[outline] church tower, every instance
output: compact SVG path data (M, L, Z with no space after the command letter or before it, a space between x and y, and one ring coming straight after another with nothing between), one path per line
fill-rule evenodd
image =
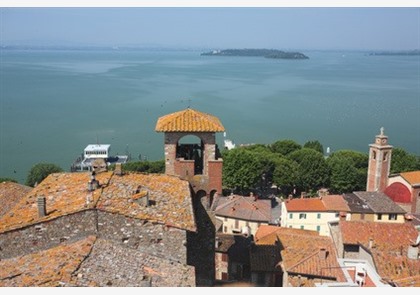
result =
M384 129L382 126L380 129L380 134L375 136L375 142L372 144L370 144L367 182L367 186L366 191L384 191L387 185L388 178L390 171L392 146L388 144L388 137L384 133Z

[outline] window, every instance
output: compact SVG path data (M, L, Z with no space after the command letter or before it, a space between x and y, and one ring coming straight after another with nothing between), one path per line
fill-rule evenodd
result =
M301 224L300 229L302 229L303 231L304 227L303 224L302 226Z
M388 219L389 220L397 220L397 214L389 214Z
M227 226L224 226L223 232L226 233L227 231Z
M225 223L228 219L227 217L224 217L224 218Z
M386 161L388 157L388 152L385 152L383 156L383 161Z
M335 213L335 217L338 218L339 217L339 213Z
M378 214L377 217L378 220L382 220L382 214Z
M373 150L372 155L373 160L376 160L376 151L374 151Z
M293 219L293 213L289 213L289 218L292 219Z
M321 219L321 213L318 213L317 215L317 219Z
M235 228L239 228L239 220L236 219L235 222Z
M306 219L306 213L300 213L299 215L299 219Z
M318 233L319 231L320 233L320 226L319 225L316 227Z
M289 225L289 228L292 228L292 225Z
M361 213L360 218L360 220L364 220L365 218L365 214L363 213Z

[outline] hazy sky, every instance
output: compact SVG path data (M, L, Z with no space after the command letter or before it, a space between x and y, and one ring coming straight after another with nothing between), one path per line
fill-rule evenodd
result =
M305 7L293 8L282 7L268 8L246 8L198 7L194 8L172 7L160 7L156 8L140 7L46 8L0 7L1 44L69 45L74 44L122 46L120 45L155 45L177 47L224 48L265 48L290 49L420 49L420 7L407 8L399 7L382 8L378 7L342 8Z

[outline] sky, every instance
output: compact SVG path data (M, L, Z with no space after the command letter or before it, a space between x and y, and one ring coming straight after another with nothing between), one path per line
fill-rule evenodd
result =
M408 50L420 49L420 7L247 7L118 7L19 7L1 6L0 11L1 45L79 45L102 46L156 46L182 48L205 48L216 49L239 48L305 49Z

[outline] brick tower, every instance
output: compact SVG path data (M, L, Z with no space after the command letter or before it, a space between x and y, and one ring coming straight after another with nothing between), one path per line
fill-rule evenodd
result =
M366 191L384 191L387 185L387 182L390 170L391 159L391 155L393 146L388 144L388 137L384 133L384 129L382 126L380 129L380 134L376 136L374 144L370 144L367 182L367 186Z
M223 132L225 129L217 117L189 108L185 110L169 114L159 118L156 125L155 131L160 132L164 132L165 172L167 174L180 176L181 178L189 181L195 194L199 192L212 198L215 193L222 194L222 170L223 162L216 144L216 132ZM180 144L180 139L188 135L192 135L199 138L201 144Z
M159 118L155 127L155 131L164 133L165 173L178 176L188 181L192 189L193 203L197 226L197 231L187 233L188 248L187 263L195 267L196 282L197 286L213 286L215 276L215 268L210 266L214 265L215 241L215 218L211 208L214 198L222 194L222 172L223 162L216 143L216 132L224 132L224 128L218 118L208 114L188 108L184 110L169 114ZM181 143L181 138L191 135L198 138L199 143ZM183 140L190 140L189 137Z

